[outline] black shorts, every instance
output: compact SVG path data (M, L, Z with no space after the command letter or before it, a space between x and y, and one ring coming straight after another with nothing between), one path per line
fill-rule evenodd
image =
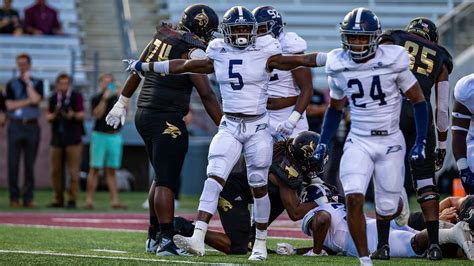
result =
M151 163L154 169L155 175L154 181L157 186L162 186L170 188L173 192L178 193L179 187L180 175L187 150L189 141L188 132L181 113L171 112L161 112L153 109L145 108L138 108L135 117L135 124L138 131L143 140Z
M406 183L412 181L414 189L418 189L416 180L420 180L432 178L435 185L434 153L436 146L436 141L435 128L433 122L432 108L428 101L428 109L429 117L428 124L427 141L425 151L426 159L419 165L411 165L409 160L409 156L411 149L415 143L416 139L416 125L415 123L412 104L408 101L404 99L402 105L400 121L400 128L403 133L406 143L405 170L405 187L409 188ZM410 165L411 167L406 167Z

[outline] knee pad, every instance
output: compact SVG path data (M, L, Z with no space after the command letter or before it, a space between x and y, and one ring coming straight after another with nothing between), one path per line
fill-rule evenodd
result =
M254 198L254 202L253 215L255 222L260 223L268 223L269 219L271 206L270 204L270 200L267 193L266 195L260 198Z
M437 190L436 186L432 185L428 186L427 186L417 189L417 202L421 204L422 203L433 200L439 201L440 196Z
M233 167L228 165L230 164L225 160L225 158L221 156L209 156L209 163L207 166L207 176L216 176L221 178L225 181L226 181L232 168Z
M267 185L269 168L267 167L256 167L252 165L250 166L249 166L247 171L248 173L248 183L250 187L255 188L265 186Z
M376 209L376 213L381 216L391 216L397 213L399 205L400 198L398 193L387 193L386 197L379 197L375 199Z
M215 179L211 178L207 178L204 184L204 186L200 199L198 210L200 211L204 211L213 215L217 209L217 207L219 195L223 188Z

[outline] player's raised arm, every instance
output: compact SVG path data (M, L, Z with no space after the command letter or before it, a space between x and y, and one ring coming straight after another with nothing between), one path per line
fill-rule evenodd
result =
M212 60L206 57L202 59L181 59L167 60L159 62L144 63L144 62L136 60L124 60L128 65L126 71L146 72L151 71L156 73L169 74L181 74L188 73L209 74L214 72L214 69Z
M326 61L327 54L322 52L315 52L313 53L297 55L275 55L269 58L267 62L267 68L270 73L274 69L284 70L286 71L294 69L301 66L308 67L319 67L325 65Z

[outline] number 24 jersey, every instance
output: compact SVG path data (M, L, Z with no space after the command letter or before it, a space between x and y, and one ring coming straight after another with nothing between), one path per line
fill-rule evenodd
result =
M326 70L330 91L330 97L339 100L347 96L350 103L351 119L351 132L355 134L363 136L378 135L389 135L399 131L399 119L401 107L401 96L400 91L405 92L414 85L417 80L410 71L409 67L410 61L407 53L403 47L392 45L380 45L378 48L374 57L365 63L355 63L343 49L335 49L330 52L327 57Z
M267 35L257 38L255 44L242 49L237 48L225 43L223 39L216 39L210 42L206 51L207 57L213 60L215 75L221 91L223 108L224 112L233 113L241 113L249 115L258 115L266 112L266 107L268 96L268 85L271 75L266 70L267 59L274 55L281 54L282 52L279 42L271 36Z

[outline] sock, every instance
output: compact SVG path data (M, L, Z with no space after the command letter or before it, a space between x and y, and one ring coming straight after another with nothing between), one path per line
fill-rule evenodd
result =
M426 223L429 239L430 244L438 244L439 240L439 221L428 221L424 223Z
M156 237L159 232L160 232L160 228L158 220L156 216L151 216L150 214L149 219L149 225L150 223L148 230L148 238L156 240Z
M362 257L359 257L359 262L360 260L361 265L372 265L372 261L371 261L370 257L366 256Z
M387 220L376 220L377 231L378 239L377 249L378 249L385 245L388 245L389 234L390 226L390 220L386 221Z
M171 237L173 236L174 228L174 224L172 223L161 223L160 226L161 234L166 236Z
M268 231L266 230L262 230L256 229L256 239L265 241L267 239L267 235Z
M192 237L196 239L201 242L204 242L204 239L208 228L208 224L202 221L198 221L200 220L196 221L195 226L194 232Z

